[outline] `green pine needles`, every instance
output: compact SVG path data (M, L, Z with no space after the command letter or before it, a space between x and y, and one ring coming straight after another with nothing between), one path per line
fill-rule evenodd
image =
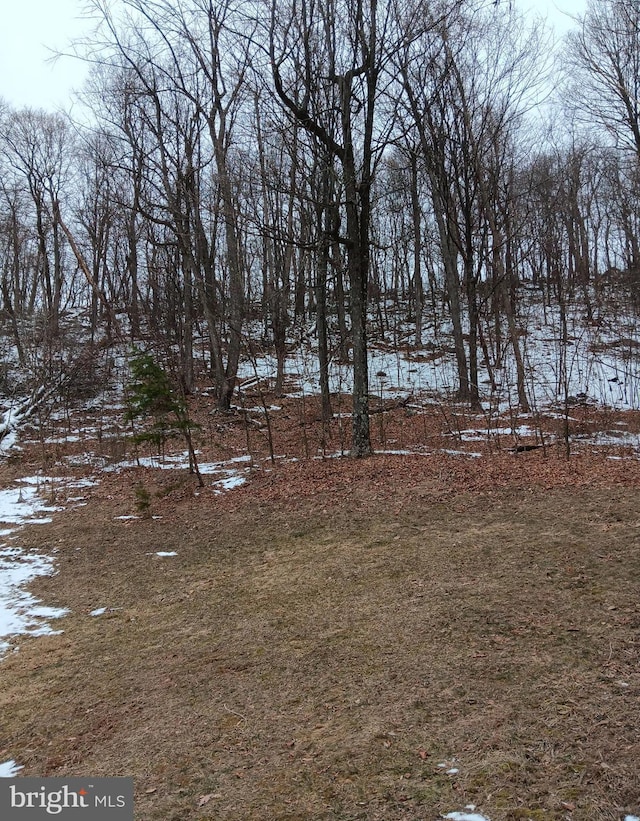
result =
M132 422L149 419L154 420L134 435L133 439L137 444L146 442L154 445L163 457L166 443L169 438L184 437L189 456L190 471L196 474L200 485L204 485L199 471L191 434L199 426L190 419L187 405L184 395L175 389L166 370L155 360L152 354L135 350L129 361L131 381L126 387L126 407L125 419Z

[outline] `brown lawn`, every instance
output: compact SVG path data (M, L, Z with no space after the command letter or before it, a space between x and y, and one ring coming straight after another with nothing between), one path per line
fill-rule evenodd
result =
M23 775L133 775L136 782L136 821L435 820L472 803L492 821L563 819L613 821L640 810L640 560L639 463L581 454L569 460L537 451L519 455L500 453L480 459L436 455L293 463L256 475L247 486L220 497L206 489L197 495L188 475L137 470L105 478L86 506L57 515L53 523L25 530L19 543L46 551L57 548L59 573L32 586L47 603L70 607L61 635L19 641L19 649L0 662L0 758L14 758L24 765ZM118 520L113 517L135 512L134 486L142 480L151 494L154 519ZM101 617L88 614L101 605L111 609ZM176 550L176 557L159 558L155 552Z

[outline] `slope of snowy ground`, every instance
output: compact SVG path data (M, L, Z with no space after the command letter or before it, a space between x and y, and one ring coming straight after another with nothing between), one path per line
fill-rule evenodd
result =
M623 410L640 407L640 371L637 367L640 343L632 323L617 328L585 324L579 311L569 312L565 336L558 312L536 305L521 320L526 330L521 339L528 375L527 389L534 409L553 407L570 397L580 397ZM455 391L455 369L450 346L431 344L419 349L372 345L370 353L370 390L382 400L413 396L419 407ZM21 591L21 585L35 576L52 572L51 558L26 555L17 545L0 544L0 595L4 616L0 617L0 638L10 632L46 630L46 617L54 615ZM498 386L494 394L489 391L487 368L482 368L485 414L477 426L456 432L460 441L490 441L505 437L515 440L536 435L536 423L532 416L517 414L511 426L506 426L499 413L517 406L515 395L515 369L510 344L503 344L502 368L493 373ZM44 479L27 477L17 486L0 492L0 523L16 525L49 521L45 515L61 508L43 502ZM320 386L317 356L308 340L291 349L285 367L288 396L316 395ZM105 439L113 434L99 422L91 423L105 403L112 412L122 398L121 384L109 394L87 403L87 426L81 431L69 428L64 435L54 433L42 440L48 444L77 441L93 437ZM67 458L69 464L90 464L97 470L114 471L139 466L167 469L187 469L189 456L184 452L160 458L148 457L110 462L87 453ZM244 483L252 466L250 455L234 459L200 464L200 470L215 491L222 492ZM277 368L276 357L266 353L243 363L239 374L245 390L261 380L274 380ZM590 442L594 447L616 444L640 450L637 435L616 430L593 433ZM330 391L348 394L352 388L352 367L333 360L330 365ZM0 427L6 429L5 449L16 443L16 429L24 410L20 404L6 410ZM447 327L443 325L432 337L447 341ZM14 530L5 528L0 536L14 539ZM125 374L125 357L121 356L119 372ZM280 408L271 405L268 412L277 413Z
M548 308L543 316L539 305L524 320L525 331L520 341L527 372L526 387L531 406L539 410L564 402L567 397L584 397L599 404L622 410L640 409L640 340L634 326L609 327L585 324L580 311L572 311L567 318L567 333L564 341L558 312ZM369 359L370 392L383 398L412 395L447 398L456 391L456 371L450 341L439 331L442 344L417 349L371 344ZM517 406L517 380L512 347L506 342L502 350L502 366L493 372L498 390L491 392L488 368L480 367L481 392L486 408L490 406L498 413ZM315 350L308 344L291 346L285 366L289 396L308 396L319 393L319 372ZM273 354L263 354L242 362L239 376L247 386L261 379L274 380L277 372L277 360ZM352 367L332 359L329 368L330 392L350 393L353 385Z

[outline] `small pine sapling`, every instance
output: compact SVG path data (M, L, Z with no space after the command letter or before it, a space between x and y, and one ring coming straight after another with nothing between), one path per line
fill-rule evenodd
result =
M132 380L126 387L126 420L131 422L151 417L154 423L134 436L135 443L148 442L155 444L163 455L167 438L182 436L186 443L189 456L190 471L196 474L200 487L204 485L199 469L192 440L191 432L198 426L190 420L186 399L173 388L169 376L163 367L157 363L150 353L136 351L129 361Z
M135 504L137 511L146 518L150 518L151 499L151 495L142 482L140 482L134 486Z

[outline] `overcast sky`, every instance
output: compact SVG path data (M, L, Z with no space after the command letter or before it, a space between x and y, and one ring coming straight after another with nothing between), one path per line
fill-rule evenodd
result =
M8 0L4 3L0 33L0 95L14 107L40 107L50 110L69 107L71 103L71 90L81 85L85 70L82 64L70 58L62 58L53 65L47 62L52 50L64 51L70 39L90 30L90 23L82 18L83 0ZM568 11L573 14L583 11L586 0L515 0L522 9L536 11L547 18L560 35L569 27L570 21L561 11Z

